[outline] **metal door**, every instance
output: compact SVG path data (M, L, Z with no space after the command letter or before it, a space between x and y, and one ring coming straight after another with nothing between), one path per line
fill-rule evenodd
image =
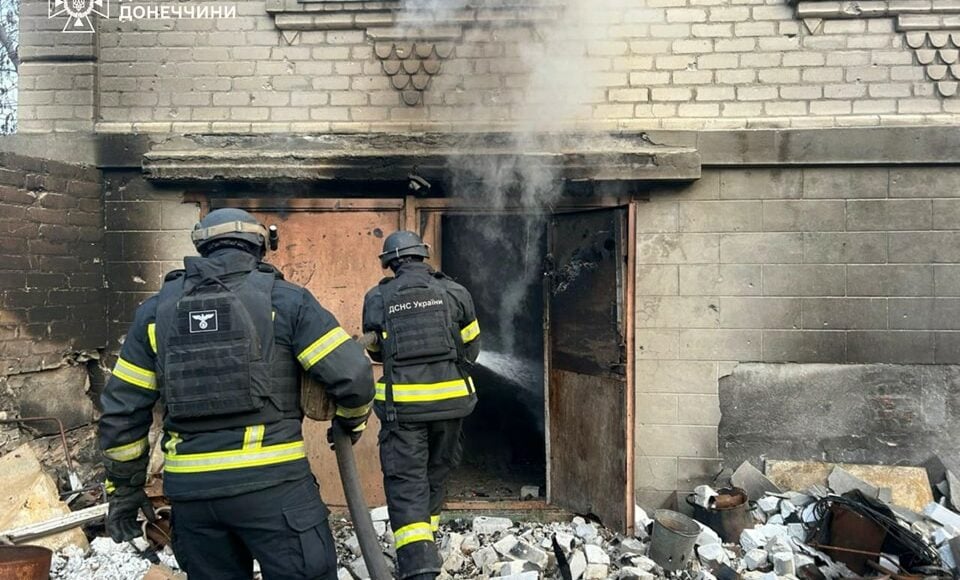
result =
M547 279L545 284L547 396L548 491L550 502L575 512L596 515L609 528L625 531L632 526L633 499L632 480L632 350L632 245L627 207L556 214L551 220L548 231Z
M306 287L314 294L322 305L334 314L344 329L353 336L360 335L362 303L365 292L384 276L377 256L381 252L383 238L400 227L402 216L401 209L355 209L343 211L299 211L287 213L260 212L255 215L266 225L277 224L280 231L279 251L268 253L267 260L283 272L287 280ZM304 433L308 456L314 473L320 482L324 501L335 506L346 506L335 457L326 442L327 424L304 419ZM372 414L365 434L354 448L366 500L371 505L383 505L385 501L377 444L378 420ZM375 368L375 378L380 369Z

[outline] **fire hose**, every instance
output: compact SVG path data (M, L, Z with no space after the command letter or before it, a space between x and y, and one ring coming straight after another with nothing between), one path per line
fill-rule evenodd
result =
M390 580L392 577L389 571L364 498L350 435L338 422L333 421L332 426L333 444L342 483L350 515L366 567L372 580ZM302 404L305 414L312 419L324 421L333 419L335 412L334 403L326 397L326 393L322 386L311 380L308 375L303 375L301 383ZM361 346L368 346L376 340L376 334L371 332L356 339Z

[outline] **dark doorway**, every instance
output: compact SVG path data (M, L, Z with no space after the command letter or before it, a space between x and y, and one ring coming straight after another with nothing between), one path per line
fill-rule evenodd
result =
M464 423L464 457L461 467L452 475L449 493L450 499L518 499L521 486L539 485L541 497L545 494L544 345L543 263L545 254L547 216L524 214L447 214L441 220L441 258L443 271L470 290L474 298L481 329L482 355L472 371L479 399L476 410Z

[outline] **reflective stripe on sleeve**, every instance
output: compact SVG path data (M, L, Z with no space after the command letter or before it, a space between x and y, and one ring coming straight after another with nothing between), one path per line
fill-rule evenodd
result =
M372 402L360 407L352 408L337 406L335 414L340 417L347 418L356 418L365 416L369 413L372 403Z
M171 473L198 473L267 466L306 458L304 441L294 442L260 447L255 449L246 449L190 454L166 454L164 470Z
M118 358L117 362L112 372L114 376L126 382L145 389L156 390L156 374L152 371L142 368L127 361L122 358Z
M460 333L462 341L465 344L470 342L479 336L480 332L478 321L475 320L460 330Z
M414 542L422 541L433 542L434 538L429 522L417 522L400 528L394 532L396 550L404 546Z
M147 331L149 343L152 350L154 354L158 353L157 345L156 330L156 323L149 323L147 327Z
M148 447L148 439L145 437L131 443L106 449L103 454L108 458L115 461L124 462L135 460L144 454Z
M463 379L427 384L393 384L393 397L395 402L404 403L429 402L451 399L471 395L467 383ZM386 401L386 387L384 383L376 383L376 400Z
M322 359L339 346L351 338L341 327L336 327L318 339L300 353L297 357L304 369L308 369Z
M440 520L440 516L438 515L432 515L431 518L430 524L431 526L431 530L436 533L439 529Z

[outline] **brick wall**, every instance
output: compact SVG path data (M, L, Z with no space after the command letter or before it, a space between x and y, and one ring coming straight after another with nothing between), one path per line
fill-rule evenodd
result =
M95 168L0 153L0 329L0 376L34 371L61 366L64 356L81 351L95 351L104 346L106 336L104 283L102 258L104 237L99 173Z
M673 489L688 490L718 473L722 457L717 430L720 414L717 379L730 373L739 362L960 364L960 212L960 168L935 167L847 168L705 170L702 179L686 189L660 193L639 208L637 247L637 449L636 476L641 500L653 505L667 501ZM851 412L865 401L850 398ZM889 378L889 367L878 372Z
M960 109L960 98L941 98L891 18L826 21L811 34L784 0L647 0L644 4L604 2L597 5L599 33L569 41L577 47L568 54L536 53L541 33L557 23L515 27L464 22L453 50L416 107L405 106L375 52L371 30L355 24L349 14L342 27L324 23L325 30L280 30L261 0L237 0L237 19L101 22L99 59L98 118L100 131L367 131L486 126L523 120L551 107L531 106L534 90L559 86L561 91L538 91L549 105L569 82L585 87L581 101L565 109L562 119L590 128L701 128L785 126L831 126L953 122Z
M182 268L182 257L195 254L189 234L199 217L198 204L183 204L183 191L158 189L144 180L138 170L125 171L107 171L104 175L104 205L106 228L106 270L110 288L108 313L111 354L119 350L119 342L127 331L137 306L160 288L165 274L174 269Z
M69 34L62 31L66 21L65 17L48 18L47 0L21 0L20 47L18 133L42 133L54 131L91 131L94 125L96 92L96 36L92 34Z

